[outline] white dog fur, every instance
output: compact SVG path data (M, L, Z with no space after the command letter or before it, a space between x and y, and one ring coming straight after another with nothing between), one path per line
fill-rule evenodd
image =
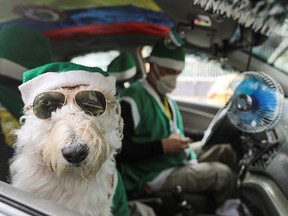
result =
M61 88L59 90L65 93L69 92L66 105L52 114L51 118L43 120L36 117L30 107L27 104L24 109L24 116L25 122L20 129L16 131L17 139L15 146L16 152L10 167L12 184L17 187L57 203L63 205L84 215L91 215L102 216L111 215L112 200L117 180L115 176L116 171L115 166L114 156L116 152L121 146L123 121L120 115L120 107L114 96L104 90L100 91L105 95L106 99L114 103L108 103L105 113L97 117L93 117L86 114L76 106L72 99L75 92L88 89L97 90L97 86L78 86L74 88ZM86 159L77 167L72 165L63 158L61 151L62 148L76 142L79 143L85 143L89 145L89 153Z

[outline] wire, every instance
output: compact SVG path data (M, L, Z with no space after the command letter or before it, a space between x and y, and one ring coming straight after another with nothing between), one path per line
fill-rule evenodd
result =
M249 71L250 65L251 64L252 52L254 41L254 33L251 40L251 43L249 53L248 59L246 67L246 71Z

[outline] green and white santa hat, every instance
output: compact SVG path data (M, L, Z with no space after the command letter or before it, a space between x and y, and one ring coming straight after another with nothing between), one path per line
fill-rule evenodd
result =
M23 75L23 83L19 87L22 97L24 104L28 105L32 104L35 97L39 94L48 91L54 90L61 87L72 87L80 85L97 85L97 89L101 91L102 90L115 96L116 90L116 78L103 71L97 67L88 67L70 62L56 62L54 63L50 63L25 72Z
M136 65L134 59L131 54L127 53L121 53L121 54L111 61L107 68L107 72L111 75L116 77L117 81L122 81L127 80L133 77L136 73Z
M149 62L151 62L163 67L170 68L176 70L183 70L185 65L185 54L184 50L180 47L177 47L173 49L166 46L163 39L156 41L149 58Z
M22 80L22 73L28 69L31 69L52 62L53 60L50 41L48 37L44 36L42 33L31 28L23 25L17 24L7 24L2 27L0 31L0 72L1 74L15 79Z

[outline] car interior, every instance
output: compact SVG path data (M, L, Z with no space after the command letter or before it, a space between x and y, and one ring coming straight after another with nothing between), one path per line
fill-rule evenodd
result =
M0 0L2 7L0 15L0 31L3 26L10 23L20 23L39 30L51 40L51 47L55 61L67 61L78 62L81 58L93 53L104 55L106 59L101 62L94 58L91 66L103 66L104 71L109 62L121 52L131 53L136 61L137 73L127 84L146 76L145 48L149 49L159 39L164 37L167 43L172 46L183 46L194 65L199 61L199 72L209 71L210 64L226 72L224 75L236 73L235 86L229 84L221 97L225 99L221 105L207 100L207 92L213 83L198 92L196 99L190 100L194 93L194 86L201 86L193 79L189 80L183 75L190 70L188 66L178 83L176 91L170 95L176 100L182 115L186 135L194 141L202 141L204 150L221 143L230 143L236 152L239 160L238 173L241 204L240 215L269 216L274 215L285 216L288 211L288 190L286 169L288 165L288 113L288 67L286 59L288 55L287 22L285 17L288 4L286 0L276 1L245 1L249 6L241 5L233 2L234 6L219 7L220 2L229 5L228 1L170 0L126 1L95 1L95 5L91 6L87 0L81 5L77 3L69 5L68 1L61 0L57 2L32 0L28 3L13 1L9 3ZM58 205L15 188L9 185L9 156L11 146L6 145L2 129L0 123L0 215L78 215L78 214ZM215 204L210 194L197 194L185 193L180 186L167 191L156 193L144 191L127 195L129 200L142 202L152 207L157 215L173 216L177 215L194 216L215 215ZM0 66L0 87L3 86L14 94L20 95L18 88L22 81L10 77L8 72L2 71ZM72 26L72 15L76 17L76 13L87 8L85 6L107 12L96 16L89 15L81 20L81 27ZM271 12L269 18L256 20L241 18L253 11L257 5L262 12ZM130 12L125 19L114 13L119 9ZM94 31L86 30L94 24L97 24ZM268 11L264 10L264 5L269 6ZM271 90L266 94L262 89ZM73 25L80 24L73 20ZM215 93L220 97L216 87ZM233 93L227 96L230 89ZM249 215L244 209L249 209ZM205 98L204 103L200 96Z

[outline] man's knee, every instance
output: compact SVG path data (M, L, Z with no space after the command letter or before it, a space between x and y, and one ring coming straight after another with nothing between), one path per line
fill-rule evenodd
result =
M184 181L192 188L197 188L201 190L212 190L210 191L220 190L233 189L236 185L236 176L234 172L226 165L222 163L218 162L205 162L194 165L186 167L186 170L185 174L183 174L182 178L186 178L188 180Z
M237 159L237 155L236 153L230 144L219 144L221 145L216 145L217 150L215 150L215 151L218 156L218 162L228 165L233 171L237 165L238 161Z
M223 144L219 145L222 149L223 154L230 154L228 155L233 154L236 156L236 154L234 150L230 144Z
M226 165L222 163L216 162L214 162L214 169L216 173L217 178L216 176L217 181L215 189L221 190L225 189L232 190L232 189L234 190L236 186L237 180L235 173Z

